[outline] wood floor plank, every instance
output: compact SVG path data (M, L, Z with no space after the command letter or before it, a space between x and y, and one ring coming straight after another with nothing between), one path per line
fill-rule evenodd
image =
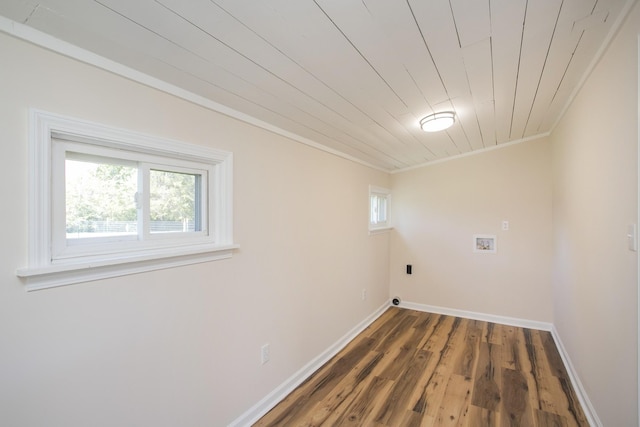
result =
M398 425L409 408L409 398L416 385L421 373L424 371L429 360L433 354L424 350L420 350L411 361L408 365L407 368L395 382L390 394L387 400L378 412L375 421L387 425Z
M473 385L471 379L463 375L453 374L448 381L444 397L436 418L436 425L444 427L461 427L466 425L471 396L471 392Z
M418 316L419 316L414 326L417 329L425 332L425 334L429 330L433 329L433 326L437 320L440 316L436 314L428 313L419 313Z
M391 307L344 348L257 422L254 426L293 426L454 427L585 427L589 426L551 334L546 332Z
M537 402L536 409L555 414L559 414L559 410L555 407L558 402L557 398L564 398L563 394L555 393L555 385L559 385L558 383L554 384L551 378L552 377L541 343L535 342L538 336L537 331L527 330L522 330L525 337L525 346L527 355L530 365L531 380L532 388L534 387L536 392Z
M485 409L474 405L470 405L468 418L467 427L498 427L501 425L500 416L501 418L501 413L497 411Z
M433 330L429 336L425 336L421 343L419 344L419 348L423 348L424 350L433 352L440 351L446 343L446 340L456 320L456 318L449 316L437 316L436 322L433 326Z
M387 353L388 356L393 358L393 362L388 365L380 374L380 376L391 379L395 379L400 377L401 371L406 369L408 364L415 356L419 349L418 344L422 337L423 331L415 328L410 328L402 341L398 340L396 348L390 349Z
M493 344L502 345L502 329L503 325L497 324L490 322L485 322L485 333L483 337L483 341Z
M427 415L418 413L411 410L407 410L403 419L399 425L399 427L436 427L435 418Z
M536 361L531 359L531 353L527 345L527 335L528 329L516 328L516 334L517 338L516 342L517 356L515 368L523 375L526 380L527 386L527 394L526 407L524 421L528 425L535 425L534 421L534 411L540 408L540 398L539 394L540 390L539 380L535 375L534 368Z
M381 323L377 321L370 325L364 333L367 336L375 340L379 340L383 339L389 335L390 331L394 330L397 326L405 317L409 316L413 313L408 310L402 310L398 309L396 310L392 308L391 310L387 310L383 315L385 317ZM386 316L388 312L390 314Z
M415 322L417 318L416 316L406 316L400 320L400 321L393 329L389 331L387 335L383 337L375 348L376 351L384 352L388 352L396 348L396 343L401 340L403 336L409 332L409 328L411 328Z
M539 397L540 395L540 409L546 412L562 416L566 423L573 426L580 425L580 422L585 420L578 421L576 418L582 418L584 415L581 410L577 413L572 413L570 407L571 396L569 396L563 388L560 378L554 374L559 368L557 365L552 367L550 360L553 364L554 355L548 353L544 343L544 334L549 335L549 332L535 331L530 331L531 343L529 344L536 360L535 365L535 375L540 386Z
M510 369L517 369L518 358L518 339L517 328L512 326L502 326L501 330L502 352L503 367Z
M302 420L307 425L320 425L327 421L330 416L340 410L349 406L358 396L361 389L372 380L371 373L384 356L384 354L377 352L370 352L362 358L362 362L357 364L332 390L325 398L316 404Z
M472 398L472 404L483 409L493 412L499 411L500 403L502 399L501 392L502 377L501 360L502 352L500 351L501 346L484 342L480 344L478 356L478 363L476 371L475 382Z
M383 402L389 394L394 382L385 378L374 377L347 409L341 413L335 412L332 417L328 418L326 425L353 426L359 426L372 425L374 416L376 415L375 410L381 406Z
M428 351L432 351L427 346L428 341L433 339L434 334L438 334L437 330L438 331L442 329L442 324L445 322L447 318L452 319L447 316L442 316L435 314L424 313L425 315L420 318L416 324L415 328L423 333L421 341L417 345L418 348L423 348Z
M475 366L478 360L478 353L484 322L482 322L471 320L466 320L467 326L462 352L458 360L453 372L463 376L468 379L471 379L475 370Z
M503 390L502 409L503 415L501 419L503 426L513 427L534 425L532 418L532 414L528 409L530 408L529 399L529 389L526 378L521 371L504 368L502 376L503 380L502 389Z
M424 382L419 395L412 409L416 412L423 413L435 417L438 411L446 389L446 385L452 373L452 369L455 363L457 358L461 353L465 335L466 324L462 319L454 318L449 331L445 336L440 336L440 341L433 349L441 348L439 351L431 351L434 356L433 361L426 372L426 381Z
M550 427L569 427L566 418L556 414L552 414L545 411L537 410L535 412L537 424L541 426Z
M567 374L561 357L558 351L554 340L550 332L544 331L540 331L540 337L552 374L558 377L564 378Z
M578 426L588 426L589 424L587 420L584 412L581 406L573 388L568 378L559 378L562 388L567 399L568 405L566 409L568 414L572 414L566 418L571 421L571 425Z

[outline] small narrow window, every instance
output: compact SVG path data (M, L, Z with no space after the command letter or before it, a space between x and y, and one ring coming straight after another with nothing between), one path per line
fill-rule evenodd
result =
M379 187L370 186L369 193L370 204L369 215L369 231L376 231L387 230L391 228L389 218L390 190Z

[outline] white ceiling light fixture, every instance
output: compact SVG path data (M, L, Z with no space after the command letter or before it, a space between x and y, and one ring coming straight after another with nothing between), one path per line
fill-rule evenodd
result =
M423 131L430 132L434 132L444 130L452 126L455 122L455 112L439 112L434 114L429 115L420 120L420 126Z

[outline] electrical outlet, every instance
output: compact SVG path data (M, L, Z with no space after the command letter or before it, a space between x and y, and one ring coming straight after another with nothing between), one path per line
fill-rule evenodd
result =
M362 299L364 302L367 298L367 291L366 289L362 289Z
M270 345L271 344L267 343L261 347L261 364L263 364L267 363L270 359Z

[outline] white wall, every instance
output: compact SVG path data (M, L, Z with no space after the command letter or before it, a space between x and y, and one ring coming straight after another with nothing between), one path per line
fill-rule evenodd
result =
M553 277L554 323L603 426L638 426L637 361L638 336L637 253L627 249L627 225L638 221L638 84L638 31L640 27L640 11L637 6L552 135L554 184L554 268Z
M550 147L548 139L539 139L392 175L394 229L391 242L391 294L400 296L403 301L460 310L551 323L551 257L552 241ZM473 234L497 235L497 254L473 253ZM413 264L413 275L405 274L405 264ZM501 231L502 220L509 220L509 231Z
M388 175L300 144L157 91L0 34L0 148L0 191L3 201L0 218L4 224L0 246L0 426L216 426L228 424L381 306L388 298L388 235L367 236L368 184L389 186ZM234 153L235 241L242 246L232 259L28 293L14 271L27 263L27 112L30 107L177 140L229 150ZM260 366L260 346L269 341L272 361ZM368 301L361 301L361 289L368 289Z

